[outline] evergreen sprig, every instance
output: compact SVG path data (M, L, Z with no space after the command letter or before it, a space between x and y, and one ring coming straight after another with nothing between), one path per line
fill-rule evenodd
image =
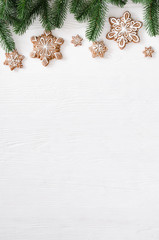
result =
M68 0L54 0L52 7L51 14L51 20L54 27L55 28L61 28L64 22L64 21L66 18L68 6Z
M81 8L84 3L84 1L82 0L71 0L70 3L70 12L74 14L76 13L76 10L77 12L79 8Z
M126 4L128 0L109 0L110 3L120 7L122 7Z
M91 11L93 6L97 0L81 0L81 3L76 6L76 10L74 10L74 15L76 20L80 22L82 22L88 20L89 20L89 14Z
M89 24L86 31L86 37L90 40L95 41L97 38L101 33L103 29L104 23L105 25L105 21L107 10L107 5L105 0L98 0L93 2L90 11L88 13L89 17L89 21L88 19Z
M25 11L21 10L24 8L22 6L18 5L18 7L17 11L18 17L15 21L14 28L14 32L17 34L22 34L26 32L26 31L29 27L32 24L39 14L41 9L42 2L43 0L25 0L26 1L26 5L25 6L26 10ZM43 16L41 12L41 19L42 17ZM23 1L22 4L24 4Z
M159 35L159 0L151 0L147 3L145 3L144 8L144 16L145 26L150 36L155 36Z
M13 39L12 36L9 26L6 22L0 19L0 43L2 47L3 47L6 52L13 51L15 48L15 44Z
M49 0L43 0L42 2L41 0L40 13L40 22L41 22L44 29L48 31L51 31L52 27L51 18L51 9L49 1L50 2Z
M27 2L24 0L19 0L19 2L17 4L18 7L17 8L18 17L21 19L23 19L25 15L25 11L27 7L28 9L28 3L30 3L30 1L28 0Z

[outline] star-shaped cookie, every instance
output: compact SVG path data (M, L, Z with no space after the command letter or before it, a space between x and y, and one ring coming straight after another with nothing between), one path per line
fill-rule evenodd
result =
M89 48L92 54L93 59L94 58L99 56L100 57L104 57L106 51L108 50L104 43L104 41L97 41L93 42L91 47Z
M12 52L4 54L6 55L6 59L4 63L4 65L8 65L10 67L11 71L15 69L16 68L22 68L23 66L22 62L25 57L24 56L19 54L17 51L18 50L15 50Z
M152 55L154 52L153 48L151 46L149 47L145 47L145 50L143 52L146 58L147 57L152 57Z
M82 38L77 34L76 36L72 36L72 40L71 43L74 44L75 48L77 46L81 46L82 44L83 38Z

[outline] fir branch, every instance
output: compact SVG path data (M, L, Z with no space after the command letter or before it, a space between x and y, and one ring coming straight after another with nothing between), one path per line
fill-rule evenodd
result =
M89 40L94 41L95 41L100 34L103 29L103 27L105 23L105 21L107 9L106 1L104 0L96 0L96 2L94 1L92 5L92 7L89 13L89 24L86 31L86 36Z
M15 20L14 29L15 33L20 34L21 34L25 33L28 28L33 22L39 14L41 9L40 10L41 5L41 1L34 1L34 3L30 4L29 8L27 10L26 8L25 14L22 19L19 19Z
M52 30L51 15L51 8L49 2L51 1L47 0L42 0L41 3L40 18L40 20L44 29L47 31L51 31Z
M0 0L0 18L2 19L4 16L6 8L6 2L4 0Z
M30 1L28 0L19 0L18 3L17 11L18 13L18 18L22 19L23 17L24 19L25 11L26 11L28 6L27 5L28 2L30 5Z
M52 6L51 15L51 21L54 27L55 29L55 27L59 28L62 27L63 24L66 17L68 4L68 0L55 0Z
M126 5L126 4L128 0L109 0L110 3L117 6L122 7L125 5ZM143 0L141 0L141 1L142 1Z
M0 0L0 19L4 20L10 23L11 24L15 23L14 22L15 17L16 19L16 2L14 0L10 0L4 1L6 0Z
M137 3L145 4L151 1L152 0L132 0L132 2Z
M131 0L135 3L143 3L144 0Z
M159 0L152 0L150 1L148 2L150 3L145 4L144 10L145 16L144 14L145 25L148 32L150 36L155 36L159 35Z
M8 51L13 51L15 48L15 44L13 39L12 36L10 29L8 25L5 21L1 20L0 21L0 43L4 50L5 48L5 51L10 52Z
M92 8L92 7L97 0L81 0L80 4L79 4L74 13L75 18L76 20L81 22L85 21L89 19L89 13Z
M79 0L71 0L70 3L70 7L69 5L70 9L70 13L76 13L74 12L78 11L78 9L82 7L83 1Z

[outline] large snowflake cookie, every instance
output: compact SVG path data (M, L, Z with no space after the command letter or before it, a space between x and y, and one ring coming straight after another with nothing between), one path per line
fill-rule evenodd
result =
M99 56L100 57L104 57L106 51L108 50L103 41L96 41L94 42L93 42L91 47L89 48L92 54L93 59L94 58Z
M62 38L57 38L51 34L53 33L51 32L43 32L45 33L39 36L33 36L31 39L32 44L33 42L33 50L30 55L33 58L38 58L43 61L42 62L43 66L45 66L46 67L49 63L50 60L55 59L62 59L62 55L60 51L60 48L64 41Z
M8 65L10 67L11 71L15 69L16 68L22 68L23 66L22 62L24 58L24 56L19 54L17 51L18 50L15 50L12 52L4 54L6 55L6 59L4 63L4 65Z
M117 41L119 48L121 49L125 48L126 44L127 44L131 42L138 43L140 40L138 33L139 29L141 28L143 24L139 21L135 21L131 18L131 14L127 11L125 12L124 12L123 16L119 18L111 17L110 16L109 20L111 27L110 32L107 33L106 38L110 40L114 40Z

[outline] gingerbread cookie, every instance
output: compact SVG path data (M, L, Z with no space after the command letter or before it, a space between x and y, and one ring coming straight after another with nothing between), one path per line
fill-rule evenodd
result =
M33 58L38 58L43 61L42 62L43 66L45 66L46 67L49 63L50 60L55 59L62 59L62 55L60 51L60 48L64 41L62 38L57 38L51 34L53 33L51 32L43 32L45 33L39 36L33 36L31 39L32 44L33 42L33 50L30 55Z
M111 17L110 16L109 20L111 27L110 32L107 33L106 38L110 40L115 40L118 44L119 48L121 49L125 48L126 44L127 44L131 42L138 43L140 40L138 33L139 29L141 28L143 24L139 21L135 21L131 18L131 14L127 11L123 14L123 16L119 18Z
M77 34L76 36L72 36L72 40L71 43L74 44L75 48L77 46L81 46L82 44L83 38L82 38Z
M16 68L22 68L23 66L22 61L25 57L24 56L19 54L17 51L18 50L15 50L12 52L4 54L6 55L6 59L4 63L4 65L8 65L10 67L11 71L15 69Z
M151 46L149 47L145 47L145 50L143 52L146 58L147 57L152 57L152 55L154 52L153 48Z
M108 50L103 41L96 41L94 42L93 42L92 46L89 48L92 54L93 59L94 58L99 56L100 57L104 57L106 51Z

